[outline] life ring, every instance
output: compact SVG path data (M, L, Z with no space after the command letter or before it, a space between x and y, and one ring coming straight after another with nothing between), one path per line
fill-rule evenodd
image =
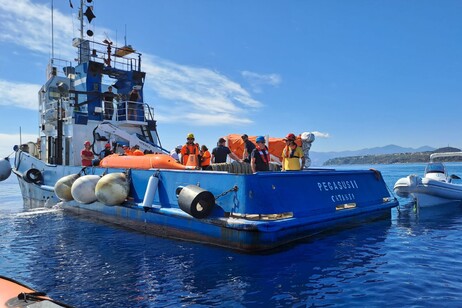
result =
M37 184L41 184L43 180L43 177L41 172L40 171L40 170L33 168L31 168L26 172L24 177L27 182Z

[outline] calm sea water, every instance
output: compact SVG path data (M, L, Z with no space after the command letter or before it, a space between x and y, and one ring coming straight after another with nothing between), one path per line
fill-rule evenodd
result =
M0 274L11 277L47 293L53 298L80 307L176 307L180 306L207 307L213 306L234 307L380 307L432 307L437 306L462 307L462 205L456 204L437 209L423 209L417 212L406 200L400 199L400 210L392 209L392 218L326 234L285 247L279 251L265 254L249 255L210 246L154 237L87 220L56 210L51 210L34 213L24 210L16 181L13 176L0 184ZM423 175L425 164L406 164L402 165L376 165L372 167L381 171L390 190L397 179L412 173ZM447 164L450 173L462 175L462 164Z

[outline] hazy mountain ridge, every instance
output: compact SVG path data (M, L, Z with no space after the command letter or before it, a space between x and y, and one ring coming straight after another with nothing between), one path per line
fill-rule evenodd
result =
M424 146L417 148L413 148L403 147L396 145L391 144L381 147L367 148L358 150L354 150L335 152L334 151L328 152L322 152L310 151L310 157L312 162L312 166L321 166L330 159L335 158L355 156L374 155L386 154L405 153L410 153L423 152L434 151L435 148L428 146Z
M457 148L449 147L445 147L430 151L412 152L399 153L383 154L370 154L354 156L340 157L333 158L326 161L323 165L336 165L359 164L384 164L407 163L426 163L430 161L430 157L432 153L451 152L461 152L461 150ZM450 156L444 157L437 158L437 161L451 162L454 161L461 161L460 156Z

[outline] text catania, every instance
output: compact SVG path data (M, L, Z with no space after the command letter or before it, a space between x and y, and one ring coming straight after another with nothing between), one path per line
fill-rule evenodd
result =
M355 197L353 193L341 192L342 190L355 189L359 189L359 187L355 180L348 180L344 181L335 181L317 182L318 187L320 191L336 191L331 197L332 202L354 201Z

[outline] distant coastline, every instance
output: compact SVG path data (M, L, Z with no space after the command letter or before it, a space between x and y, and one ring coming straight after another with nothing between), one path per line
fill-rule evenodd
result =
M446 147L431 151L418 152L406 153L381 154L371 155L363 155L333 158L329 159L323 164L324 166L335 165L367 164L388 164L411 163L427 163L430 159L430 155L434 153L449 152L461 152L461 149L450 147ZM446 157L444 158L438 158L438 161L446 162L450 162L461 161L461 157Z

